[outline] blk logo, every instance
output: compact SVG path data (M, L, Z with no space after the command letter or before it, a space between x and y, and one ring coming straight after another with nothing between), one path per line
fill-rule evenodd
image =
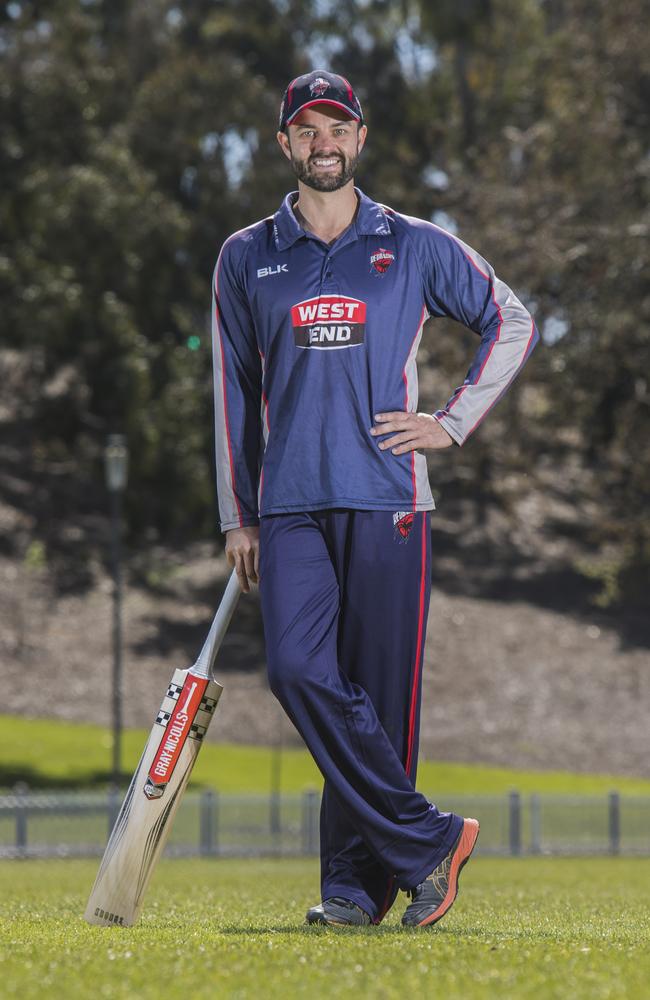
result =
M366 303L350 297L331 295L324 295L299 302L291 308L291 315L296 347L323 350L339 349L362 345L365 337Z
M276 275L282 273L288 273L288 264L279 264L273 267L273 265L261 268L257 270L257 277L260 278Z

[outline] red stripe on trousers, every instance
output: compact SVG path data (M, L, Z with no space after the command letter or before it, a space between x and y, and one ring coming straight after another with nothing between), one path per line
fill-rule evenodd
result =
M405 769L408 776L409 774L412 758L414 740L418 685L422 658L424 623L424 615L426 576L426 512L422 512L421 567L418 624L418 629L409 718L408 743L407 759ZM387 912L396 876L390 876L386 895L381 910L373 922L379 924Z
M414 738L418 688L422 657L424 625L426 559L426 513L422 511L421 566L421 575L419 600L418 631L416 649L416 655L414 667L409 720L408 751L405 769L409 776L412 758Z

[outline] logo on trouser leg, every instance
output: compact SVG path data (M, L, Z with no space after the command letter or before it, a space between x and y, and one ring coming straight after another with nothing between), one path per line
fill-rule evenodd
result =
M395 531L395 540L401 543L407 543L414 521L414 513L398 511L393 514L393 523Z

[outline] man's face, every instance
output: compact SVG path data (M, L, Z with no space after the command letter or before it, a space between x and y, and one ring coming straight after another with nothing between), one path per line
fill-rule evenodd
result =
M287 133L278 132L278 140L285 154L291 162L295 174L301 182L314 190L328 192L340 189L352 179L364 144L367 130L365 126L358 127L356 120L341 117L341 111L327 105L317 105L301 111L294 123L288 126Z

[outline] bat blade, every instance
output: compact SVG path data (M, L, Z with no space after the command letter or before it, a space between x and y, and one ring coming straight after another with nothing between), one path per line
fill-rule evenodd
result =
M178 669L174 674L111 833L85 912L85 918L90 924L131 926L138 920L151 876L169 835L173 821L222 690L218 683Z
M239 596L239 586L233 573L197 663L191 669L175 671L112 830L85 912L85 920L91 924L130 926L138 920L151 876L167 841L172 824L223 688L212 676L212 665Z

